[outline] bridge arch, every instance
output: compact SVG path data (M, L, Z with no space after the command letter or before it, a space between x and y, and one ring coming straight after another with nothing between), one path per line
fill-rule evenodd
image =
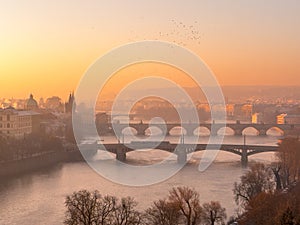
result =
M199 136L208 136L210 135L210 131L207 127L201 126L197 128L193 131L193 133L194 135Z
M187 133L187 131L184 127L180 126L176 126L172 128L169 130L169 135L173 136L177 136L186 135Z
M242 135L253 136L258 136L259 134L259 130L256 128L252 126L249 126L245 128L242 130Z
M239 151L235 149L222 149L222 148L218 150L229 153L232 153L236 155L241 156L242 155L241 151ZM195 152L200 152L206 150L204 149L195 149L194 153ZM191 152L188 154L192 153L194 152Z
M177 158L177 156L171 152L164 149L156 148L158 149L150 149L152 150L146 149L139 149L132 151L128 151L126 158L130 161L133 162L141 163L147 165L149 165L162 162L163 161L167 158L171 160L176 160Z
M266 132L267 135L272 136L282 136L284 135L284 131L280 128L276 126L275 126L268 128Z
M231 136L235 135L235 130L233 128L229 127L221 127L217 132L218 135L220 135L224 134L226 136Z
M145 135L148 136L154 135L155 136L163 135L163 132L159 127L155 126L152 126L148 127L145 131Z
M121 134L126 136L127 135L134 134L132 135L137 135L138 131L133 127L126 127L122 129Z

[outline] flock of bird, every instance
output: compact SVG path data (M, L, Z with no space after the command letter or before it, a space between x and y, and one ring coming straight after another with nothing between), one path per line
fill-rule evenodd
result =
M170 30L163 31L159 31L158 33L147 34L141 35L141 33L137 34L135 31L131 31L131 36L134 36L128 40L131 42L141 40L147 40L151 39L156 40L165 40L182 46L186 46L190 44L196 45L194 44L200 45L201 43L201 39L203 35L199 30L199 25L197 21L196 22L195 20L193 24L186 24L180 21L177 21L173 19L171 22L172 26Z

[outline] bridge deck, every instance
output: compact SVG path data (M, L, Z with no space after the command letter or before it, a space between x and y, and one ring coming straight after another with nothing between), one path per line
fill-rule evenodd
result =
M117 150L120 149L125 152L129 152L137 150L150 149L156 149L163 150L169 152L174 152L176 148L179 149L184 149L187 154L194 152L206 150L218 150L230 152L235 154L242 155L242 151L245 150L247 151L247 155L251 155L264 152L273 152L278 150L278 146L251 145L247 145L225 144L179 144L167 142L161 142L163 143L155 142L132 142L134 143L120 144L110 144L98 145L98 150L106 150L115 154Z
M79 149L87 153L92 150L96 152L98 150L105 150L110 152L116 154L116 159L120 161L126 161L126 153L137 150L148 149L158 149L176 154L178 163L185 163L187 160L187 154L194 152L206 150L211 151L215 151L219 150L229 152L241 156L242 167L246 167L248 162L248 156L260 153L267 152L273 152L278 151L278 146L252 145L246 145L224 144L183 144L171 143L167 141L161 142L133 142L126 144L119 143L113 144L99 144L95 142L88 144L82 144Z
M219 130L223 128L229 128L233 130L235 135L242 135L244 130L247 128L253 128L257 130L258 135L263 136L267 135L268 130L272 128L276 128L283 134L300 129L300 124L254 124L250 123L246 124L242 123L212 123L214 124L206 123L171 123L163 124L155 123L151 124L145 123L131 123L127 124L119 123L113 123L109 124L110 128L114 128L114 131L117 132L116 135L120 136L125 128L131 127L131 128L135 129L138 135L145 135L146 130L150 127L156 127L161 130L162 133L168 135L172 129L176 127L180 127L184 128L188 136L192 136L198 127L204 127L211 131L211 135L217 135Z

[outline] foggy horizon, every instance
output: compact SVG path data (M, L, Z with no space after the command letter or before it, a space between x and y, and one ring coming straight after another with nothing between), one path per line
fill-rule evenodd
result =
M206 225L300 225L300 0L250 0L246 1L210 0L154 0L150 1L132 0L75 0L42 0L10 0L0 2L0 221L0 225Z

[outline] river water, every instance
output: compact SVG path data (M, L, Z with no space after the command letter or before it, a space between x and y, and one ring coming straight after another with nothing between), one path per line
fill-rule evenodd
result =
M142 210L146 208L155 200L166 197L169 190L173 187L185 185L196 189L200 194L201 203L212 200L216 200L221 202L222 206L226 208L228 217L234 214L236 207L232 191L234 182L239 181L239 177L247 170L241 167L240 159L237 155L220 151L214 162L205 172L198 172L198 164L202 154L201 152L195 153L184 168L171 178L160 183L144 187L132 187L120 185L107 180L96 173L84 162L60 164L54 167L7 180L1 181L0 188L0 224L20 224L24 225L41 224L63 224L65 210L64 203L65 197L73 192L81 189L98 190L104 195L106 194L115 195L119 197L126 196L133 196L139 203L138 207ZM128 153L127 158L130 163L142 163L149 164L161 160L170 154L166 152L158 150L151 150L149 151L140 151ZM257 136L247 136L246 140L247 144L269 145L276 145L278 138L274 136L259 137ZM276 158L274 153L262 153L249 157L249 164L257 161L267 163L273 162ZM224 142L228 144L242 144L244 141L243 137L226 136ZM170 142L178 141L178 137L173 136L168 139ZM105 142L114 140L111 136L110 138L106 138ZM202 137L200 142L205 142L208 138ZM173 162L176 163L176 157Z

